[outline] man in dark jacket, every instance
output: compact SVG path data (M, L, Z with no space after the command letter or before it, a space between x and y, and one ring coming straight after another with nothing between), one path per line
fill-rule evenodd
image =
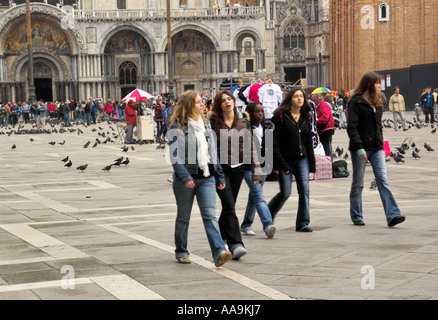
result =
M430 87L427 87L421 97L420 100L425 116L425 122L429 124L429 117L430 119L430 123L433 124L434 122L434 98Z

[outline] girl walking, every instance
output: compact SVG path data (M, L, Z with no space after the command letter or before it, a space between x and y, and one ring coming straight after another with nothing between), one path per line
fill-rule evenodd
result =
M215 214L216 204L216 188L222 191L225 187L225 178L221 167L217 159L217 152L215 142L215 138L208 121L204 121L203 112L204 106L200 95L193 91L186 91L179 98L174 112L171 118L171 126L167 136L169 142L170 158L174 170L173 185L173 190L177 206L177 215L175 225L174 239L176 248L175 253L176 259L181 263L187 264L191 262L188 249L188 234L189 224L194 197L196 197L214 261L216 267L220 267L231 258L231 253L226 249ZM195 154L191 150L196 150Z

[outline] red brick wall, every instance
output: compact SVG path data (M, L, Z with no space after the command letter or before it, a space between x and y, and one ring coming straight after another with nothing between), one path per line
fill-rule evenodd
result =
M438 0L330 0L330 86L337 90L354 88L363 74L369 71L406 68L412 65L432 63L438 62ZM361 9L368 4L374 8L374 29L364 29L361 23L367 13L361 13ZM379 7L380 3L388 3L390 10L390 20L386 22L378 22Z

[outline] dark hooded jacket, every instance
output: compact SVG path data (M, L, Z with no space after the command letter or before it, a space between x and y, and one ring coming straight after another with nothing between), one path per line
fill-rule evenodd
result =
M309 170L312 174L316 172L316 165L315 161L313 139L314 135L310 121L302 116L297 124L288 110L282 114L273 116L271 120L275 126L274 133L274 170L282 170L284 173L290 170L288 163L289 162L295 161L307 156L309 166Z
M355 152L360 149L363 149L367 151L374 151L383 150L383 141L382 120L383 108L374 108L360 95L354 97L348 102L347 121L347 130L350 141L349 144L349 149L351 152Z

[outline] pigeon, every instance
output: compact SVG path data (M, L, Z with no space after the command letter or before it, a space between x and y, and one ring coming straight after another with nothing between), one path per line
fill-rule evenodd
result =
M414 151L416 150L412 151L412 156L416 159L421 158L417 152Z
M54 141L49 142L50 145L55 145L57 143Z
M95 148L98 144L97 140L93 145L92 148Z
M434 128L431 132L432 133L436 133L437 129L438 128Z
M13 145L12 145L11 149L16 149L16 144L15 144Z
M404 163L404 160L400 157L398 156L400 155L394 155L393 158L396 163Z
M61 142L57 144L64 145L65 144L65 140L62 142Z
M112 167L112 164L111 164L107 166L106 165L103 169L102 167L102 171L106 171L109 172Z
M123 156L119 158L113 161L117 162L121 162L122 161L124 157Z
M119 159L115 161L112 165L116 166L120 166L120 165L122 161L122 160Z
M125 145L122 149L123 152L127 152L129 149L130 148L126 146Z
M89 164L87 164L79 166L75 169L80 170L82 171L80 172L82 172L87 169L88 165Z
M343 158L346 159L348 158L348 153L346 153Z
M30 138L30 141L33 142L35 140L32 138Z
M69 160L69 156L66 157L60 161L64 162L67 162Z
M70 160L63 166L70 167L72 166L72 161Z
M83 148L88 148L88 146L89 146L91 142L89 140L88 142L84 144Z
M377 185L376 184L376 180L374 180L371 182L370 189L375 190L376 190Z
M125 166L129 164L130 161L128 157L123 161L120 163L122 164L126 165Z
M426 143L424 143L424 146L428 152L434 151L434 149Z

